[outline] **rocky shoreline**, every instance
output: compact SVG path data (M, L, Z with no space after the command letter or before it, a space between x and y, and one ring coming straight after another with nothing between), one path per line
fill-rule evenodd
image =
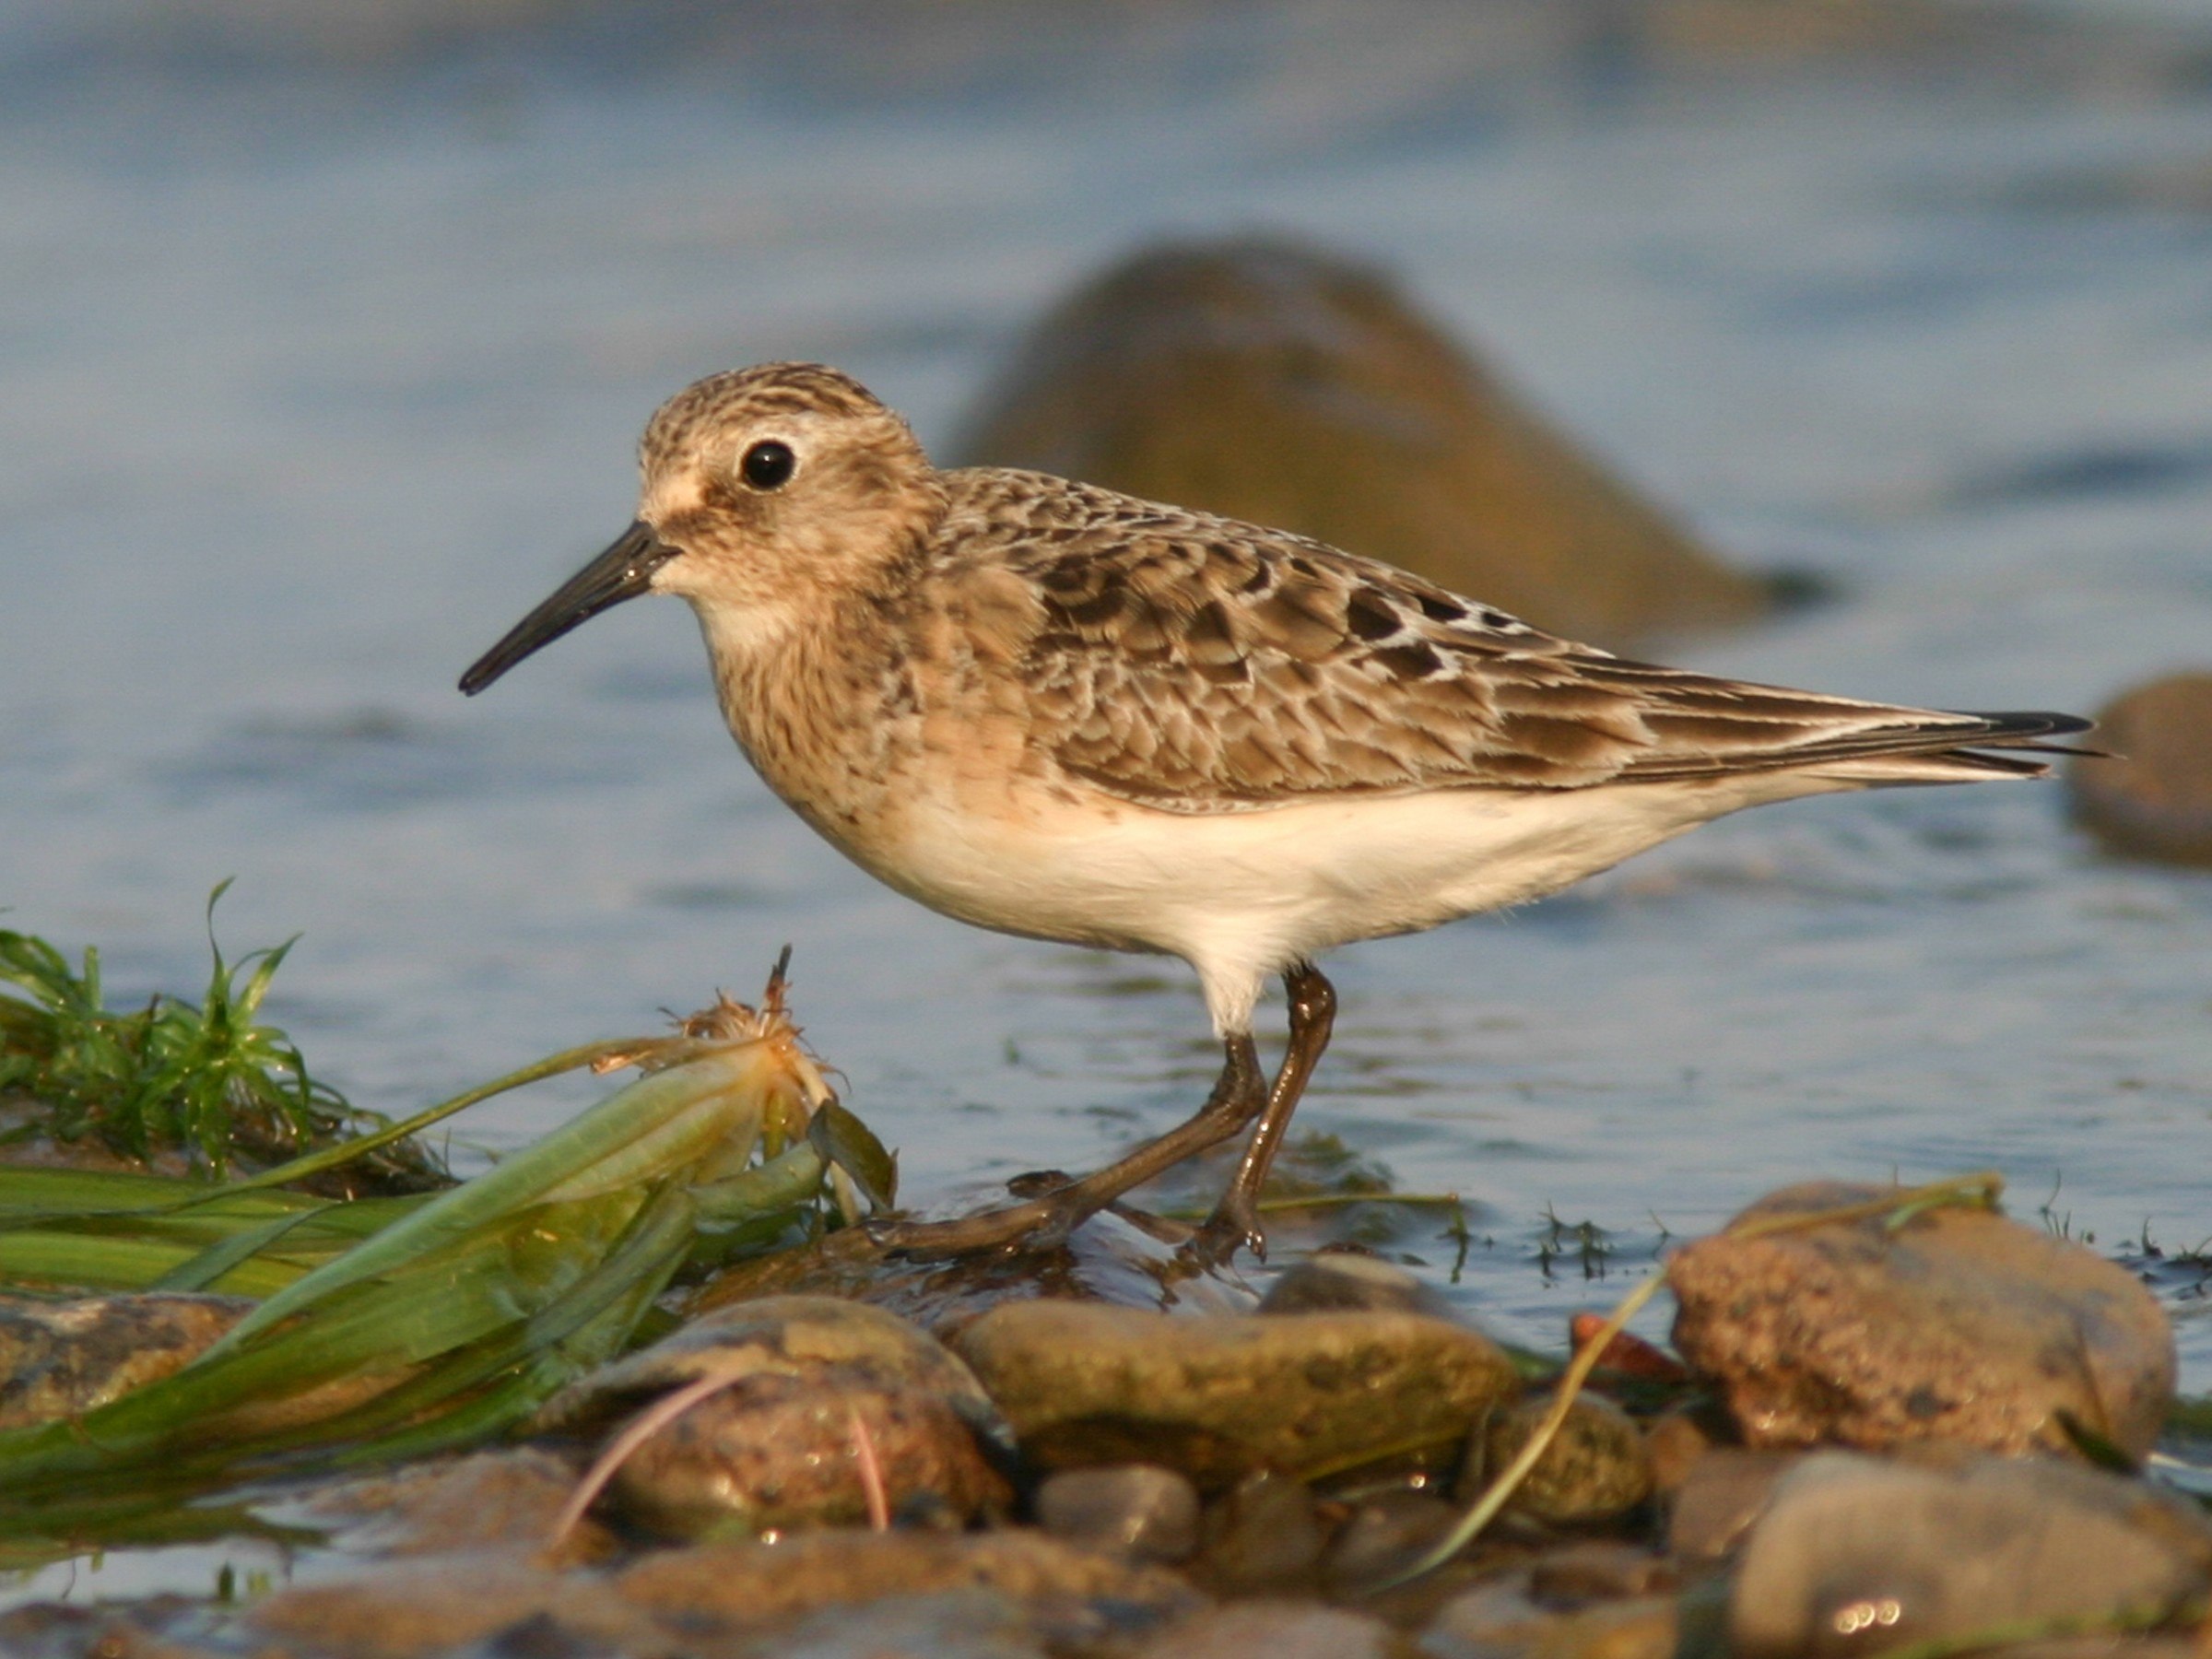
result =
M2212 1595L2212 1523L2194 1500L2140 1473L2173 1398L2172 1338L2158 1302L2124 1268L1978 1203L1971 1182L1936 1195L1828 1183L1787 1189L1666 1258L1679 1360L1629 1338L1590 1356L1592 1380L1495 1523L1433 1571L1417 1571L1549 1415L1559 1380L1445 1313L1414 1275L1359 1250L1318 1252L1276 1277L1264 1299L1217 1279L1160 1294L1166 1247L1110 1218L1069 1253L927 1268L875 1260L858 1229L785 1256L765 1295L759 1265L694 1289L675 1334L575 1382L541 1410L521 1443L321 1486L279 1503L288 1521L326 1535L328 1551L290 1585L240 1607L168 1597L101 1607L33 1604L0 1617L0 1651L65 1659L128 1654L429 1659L432 1655L881 1655L1531 1654L1554 1659L1950 1652L2034 1645L2038 1653L2180 1649ZM209 1326L205 1304L175 1299L108 1299L78 1328L137 1333L156 1300ZM66 1317L39 1303L51 1359ZM33 1316L16 1307L6 1328L18 1350Z

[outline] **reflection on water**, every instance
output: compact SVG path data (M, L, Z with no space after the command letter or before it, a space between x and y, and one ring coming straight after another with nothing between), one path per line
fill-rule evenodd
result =
M704 370L782 355L837 359L943 440L1015 332L1082 273L1156 234L1277 226L1384 261L1593 443L1747 563L1815 566L1841 585L1838 603L1676 653L1716 670L1940 705L2091 707L2123 684L2210 652L2211 104L2156 17L2069 54L2035 41L2000 69L1891 41L1865 58L1702 56L1696 41L1587 25L1634 8L1422 7L1397 31L1359 27L1357 6L1111 7L1005 45L960 26L845 59L810 22L690 57L597 20L394 49L239 40L212 4L141 30L143 7L0 11L0 896L14 925L101 945L123 994L198 982L204 893L236 874L220 922L233 950L306 932L272 1006L335 1081L391 1110L754 980L793 941L797 1007L920 1193L1088 1161L1185 1113L1214 1069L1201 1007L1182 971L983 935L924 913L847 868L758 787L719 728L692 627L675 605L628 606L465 704L456 672L630 514L630 445L658 398ZM2187 1248L2212 1230L2201 1180L2212 1097L2212 881L2100 860L2062 821L2057 790L1992 788L1811 803L1724 823L1545 907L1342 953L1340 1032L1302 1115L1426 1190L1459 1191L1479 1207L1454 1292L1509 1339L1557 1346L1571 1308L1610 1299L1654 1248L1797 1176L1920 1178L1993 1164L2079 1234ZM470 1133L512 1143L584 1099L586 1085L487 1109ZM1606 1280L1585 1284L1547 1220L1606 1230ZM2212 1386L2212 1328L2176 1288L2190 1387ZM1448 1278L1457 1243L1417 1216L1394 1244Z

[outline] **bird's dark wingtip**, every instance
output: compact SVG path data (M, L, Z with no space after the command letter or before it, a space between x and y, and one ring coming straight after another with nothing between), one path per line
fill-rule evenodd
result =
M1986 740L2002 741L2017 737L2030 739L2044 736L2060 736L2088 732L2095 728L2094 720L2068 713L2047 711L2018 711L1978 712L1961 711L1965 715L1987 723L1989 729Z
M1960 712L1986 724L1987 731L1964 740L1959 747L1970 750L1994 747L2006 749L2097 759L2112 759L2108 751L2088 746L2050 741L2046 739L2090 733L2096 729L2095 720L2065 712L2043 711Z

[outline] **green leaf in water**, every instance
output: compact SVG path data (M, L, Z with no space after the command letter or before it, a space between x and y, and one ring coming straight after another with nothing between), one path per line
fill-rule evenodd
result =
M894 1206L897 1186L896 1159L858 1118L832 1098L818 1107L808 1126L807 1138L825 1161L846 1173L875 1209L885 1212Z

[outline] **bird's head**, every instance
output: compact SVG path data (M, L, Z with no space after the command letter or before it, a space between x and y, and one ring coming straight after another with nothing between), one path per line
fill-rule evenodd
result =
M473 696L527 656L605 609L647 592L680 594L692 603L715 647L773 637L789 628L804 609L873 582L918 545L945 509L944 489L905 422L851 378L821 364L777 363L710 376L678 393L653 414L641 444L641 490L637 518L628 531L520 622L462 677L461 688Z

